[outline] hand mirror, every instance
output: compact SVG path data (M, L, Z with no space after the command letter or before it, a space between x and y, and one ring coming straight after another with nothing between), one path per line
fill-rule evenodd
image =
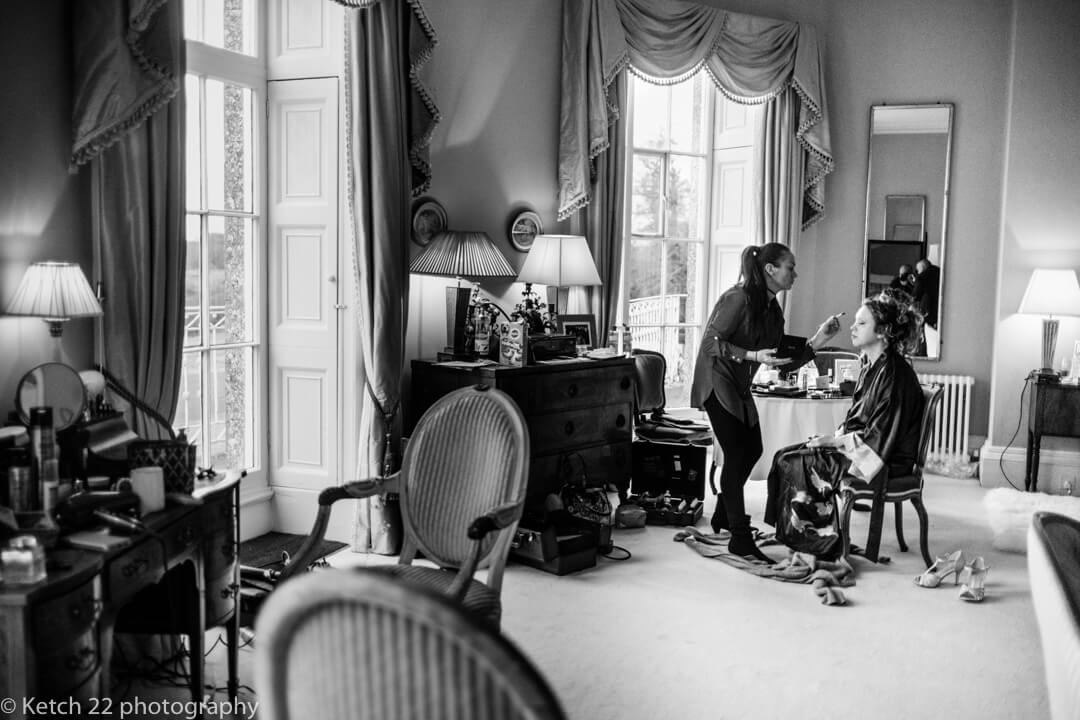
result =
M23 424L29 424L30 419L29 414L32 407L48 406L53 408L54 429L58 431L69 427L80 420L86 407L87 401L86 389L78 372L66 364L55 362L48 362L33 368L23 376L18 385L16 396L16 407Z

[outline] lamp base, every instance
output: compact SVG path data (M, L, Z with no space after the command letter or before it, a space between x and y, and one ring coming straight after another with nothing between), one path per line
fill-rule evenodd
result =
M447 349L455 353L466 353L469 349L466 334L466 328L468 321L469 302L471 297L471 287L446 286L446 295Z
M1060 375L1051 368L1042 368L1031 371L1030 377L1038 383L1060 383Z

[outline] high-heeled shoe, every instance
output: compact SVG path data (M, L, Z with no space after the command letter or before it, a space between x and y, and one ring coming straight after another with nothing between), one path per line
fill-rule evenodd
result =
M939 556L930 568L914 578L915 585L926 588L936 588L951 575L954 581L954 585L958 584L960 572L965 566L962 550L957 550L947 556Z
M960 599L971 602L982 602L985 597L985 581L989 568L982 556L977 556L967 568L968 572L967 582L962 585L959 595Z

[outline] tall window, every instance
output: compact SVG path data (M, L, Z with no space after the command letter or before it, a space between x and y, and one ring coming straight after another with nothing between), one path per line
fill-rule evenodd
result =
M184 97L187 105L186 172L186 225L187 259L184 356L180 401L173 425L201 449L200 464L223 468L255 469L260 455L255 452L262 398L260 370L263 364L263 303L257 301L263 291L262 212L264 193L260 112L265 102L266 74L259 53L260 4L252 0L185 0L185 30L189 58Z
M667 360L666 397L668 407L689 406L690 387L701 331L722 283L731 281L731 248L750 243L746 202L750 199L749 147L737 153L741 173L732 173L729 143L724 140L726 111L734 107L745 116L745 108L728 104L707 76L700 73L681 83L661 86L631 76L630 220L625 257L625 319L632 329L634 347L662 352Z

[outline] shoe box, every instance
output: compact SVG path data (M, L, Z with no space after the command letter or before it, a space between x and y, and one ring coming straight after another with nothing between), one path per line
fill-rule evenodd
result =
M667 494L674 498L696 498L703 501L705 494L705 476L706 448L698 446L636 441L632 443L632 459L630 489L633 494L655 496Z
M510 550L510 559L557 575L563 575L596 566L599 549L611 545L611 527L582 522L578 523L551 523L535 528L519 526Z
M648 493L640 495L630 495L624 503L640 505L646 512L646 524L653 525L691 526L696 524L701 518L703 514L703 501L696 497L677 496L666 493L653 495Z

